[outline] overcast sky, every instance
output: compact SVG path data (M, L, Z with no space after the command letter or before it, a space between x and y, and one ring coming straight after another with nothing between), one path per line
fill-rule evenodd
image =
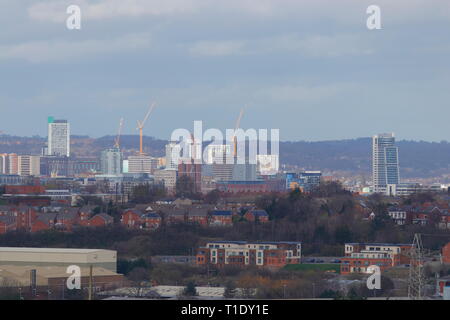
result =
M233 128L241 107L248 105L240 125L244 128L278 128L282 140L324 140L363 137L382 132L395 132L398 138L435 141L450 140L450 1L440 0L327 0L69 0L0 0L0 130L9 134L46 136L46 116L70 120L73 134L85 134L96 137L116 133L120 117L125 117L124 133L136 134L136 121L143 118L151 101L158 103L144 130L146 135L167 139L175 128L192 128L194 120L203 120L206 128ZM82 15L81 30L67 30L66 25L66 8L72 4L80 5ZM368 30L366 8L374 3L381 8L382 30Z

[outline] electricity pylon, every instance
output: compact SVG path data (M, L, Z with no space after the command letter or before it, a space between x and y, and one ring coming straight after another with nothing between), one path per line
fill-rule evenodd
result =
M410 256L411 258L409 272L408 294L408 298L412 300L420 300L424 298L424 288L425 282L424 269L423 248L421 236L418 232L414 237L413 245L410 251Z

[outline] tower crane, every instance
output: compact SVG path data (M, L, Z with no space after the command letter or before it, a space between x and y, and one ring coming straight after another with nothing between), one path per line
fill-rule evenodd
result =
M144 154L143 149L143 130L145 123L149 117L154 108L156 104L154 103L152 103L146 115L142 121L137 120L137 130L139 130L140 140L140 149L139 154L142 155Z
M119 122L119 126L118 133L115 139L114 143L114 147L118 149L120 148L120 139L122 131L124 120L124 118L121 118Z
M234 134L233 139L233 156L236 157L237 157L237 141L236 132L239 128L240 127L240 123L244 113L245 108L246 107L242 108L237 119L235 126Z

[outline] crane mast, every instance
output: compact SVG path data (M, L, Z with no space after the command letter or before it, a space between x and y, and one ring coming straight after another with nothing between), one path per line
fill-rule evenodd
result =
M124 118L121 118L119 122L119 126L118 133L115 139L114 146L114 147L119 149L120 147L120 139L123 127Z
M246 107L242 108L237 119L235 126L234 134L233 139L233 156L236 157L237 157L237 141L236 132L239 128L240 127L240 123L244 113L245 108Z
M152 103L147 113L142 121L137 120L137 130L139 130L140 140L140 147L139 154L142 155L144 154L143 149L143 130L145 123L149 117L154 108L156 104L154 103Z

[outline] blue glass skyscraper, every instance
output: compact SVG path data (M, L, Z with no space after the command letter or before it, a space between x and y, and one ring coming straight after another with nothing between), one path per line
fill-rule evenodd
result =
M396 191L396 187L400 181L399 170L398 149L395 145L395 137L393 133L381 134L373 136L373 151L372 164L373 186L373 192L384 193L390 195L395 195Z

